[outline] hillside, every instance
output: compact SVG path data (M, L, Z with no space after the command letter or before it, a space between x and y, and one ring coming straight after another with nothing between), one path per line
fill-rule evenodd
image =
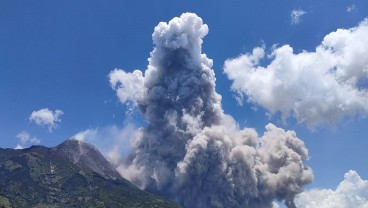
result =
M20 150L0 148L0 207L12 207L16 208L21 207L48 207L52 208L63 207L127 207L131 208L136 207L148 208L155 207L181 207L174 203L141 190L120 176L107 160L91 145L75 140L68 140L53 148L49 148L41 146L33 146L29 148Z

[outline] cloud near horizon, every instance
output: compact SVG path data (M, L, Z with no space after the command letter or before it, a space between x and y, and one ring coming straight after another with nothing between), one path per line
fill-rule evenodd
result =
M355 171L351 170L344 174L344 179L338 186L335 190L327 189L314 189L307 191L305 191L297 196L295 201L298 208L353 208L368 208L368 180L363 180Z
M263 107L268 110L271 114L280 113L283 120L289 117L295 117L299 123L304 123L313 128L321 124L334 124L346 117L365 116L368 111L368 46L368 22L367 18L357 26L349 29L339 29L326 35L321 44L316 47L315 51L295 53L293 48L287 44L280 47L274 46L270 54L266 54L264 47L255 47L252 53L243 54L236 58L227 60L224 65L224 71L232 83L231 89L241 97L245 96L248 101ZM262 66L260 61L266 57L271 61L268 65Z
M29 117L29 121L32 122L33 122L39 126L46 127L48 128L49 132L50 132L57 127L58 123L62 122L61 121L60 117L64 114L62 110L57 109L54 111L47 109L49 108L46 108L35 111L33 111Z
M223 112L220 95L215 91L215 74L212 68L212 61L202 51L202 39L208 34L208 28L196 14L185 13L167 22L161 22L155 27L152 37L155 46L149 59L149 64L144 73L138 69L130 73L120 69L113 70L110 74L110 83L122 103L133 103L148 123L138 130L132 140L132 147L130 155L117 168L123 176L140 187L150 192L167 197L189 207L223 207L236 208L241 207L264 208L276 207L274 200L285 200L288 207L294 208L294 196L303 190L303 186L311 182L313 178L312 170L304 163L308 158L308 151L303 142L296 135L295 131L287 131L269 123L261 136L252 128L241 129L233 118Z
M19 133L15 137L19 139L19 143L16 145L15 149L22 149L26 147L27 146L35 144L38 144L42 141L39 138L32 136L27 132L25 131L23 131Z

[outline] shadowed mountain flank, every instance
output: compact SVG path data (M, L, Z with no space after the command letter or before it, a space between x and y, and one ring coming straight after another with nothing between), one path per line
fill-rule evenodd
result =
M171 207L181 207L174 203L141 190L120 176L108 161L103 156L100 152L91 145L77 140L68 140L53 148L49 148L41 146L33 146L29 148L20 150L8 149L0 149L0 207Z

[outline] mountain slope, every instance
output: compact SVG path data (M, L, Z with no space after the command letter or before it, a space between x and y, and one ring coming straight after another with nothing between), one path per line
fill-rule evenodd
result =
M91 145L75 140L68 140L53 148L49 148L41 146L33 146L29 148L21 150L7 149L0 149L0 207L74 207L151 207L181 207L174 203L141 190L120 176L107 160Z

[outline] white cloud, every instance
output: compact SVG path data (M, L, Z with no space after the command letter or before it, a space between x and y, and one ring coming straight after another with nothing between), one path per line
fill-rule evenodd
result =
M299 24L300 21L302 16L306 14L307 14L307 12L303 10L299 9L297 10L292 10L291 13L290 18L291 16L291 24Z
M16 137L24 144L29 143L40 143L40 140L39 139L35 137L31 137L31 135L27 132L23 131L19 133L18 133Z
M249 101L256 103L265 108L272 114L280 112L283 119L293 115L301 123L305 123L311 127L324 123L334 124L346 116L354 117L358 114L365 115L368 110L368 94L367 90L368 72L368 30L368 20L366 19L356 27L348 29L340 29L325 36L323 41L313 52L303 51L295 54L292 47L288 45L273 48L273 52L267 56L271 60L270 64L264 67L260 65L260 59L265 58L265 49L260 47L254 48L252 53L245 54L225 62L224 71L232 82L232 90L237 92L241 96L248 96Z
M89 129L79 132L72 137L74 139L86 142L92 144L104 154L112 164L117 165L120 161L124 157L129 153L130 147L130 142L134 135L137 129L132 123L126 123L122 128L114 125L112 126L108 126L100 128Z
M57 124L61 122L60 116L63 115L63 111L57 109L54 111L47 109L49 108L45 108L37 111L33 111L29 118L30 122L34 122L36 124L40 126L47 126L49 131L52 132L53 129L57 127Z
M346 12L351 12L356 10L356 8L355 4L351 4L353 5L348 6L346 10L348 11Z
M368 208L368 181L363 179L354 171L351 170L345 174L344 179L335 190L327 189L313 189L309 191L306 191L298 195L295 200L297 207L302 208L360 208Z
M22 145L18 144L17 144L15 148L16 149L24 149L24 147Z
M42 141L39 138L31 136L28 132L24 131L22 131L16 135L16 138L18 138L20 143L16 145L15 149L22 149L26 146L32 145L34 144L38 144Z
M109 73L110 84L113 89L116 90L117 95L122 103L125 103L129 101L140 100L144 96L144 92L145 88L143 87L144 83L144 78L141 71L140 70L136 70L132 73L127 73L122 70L116 69Z

